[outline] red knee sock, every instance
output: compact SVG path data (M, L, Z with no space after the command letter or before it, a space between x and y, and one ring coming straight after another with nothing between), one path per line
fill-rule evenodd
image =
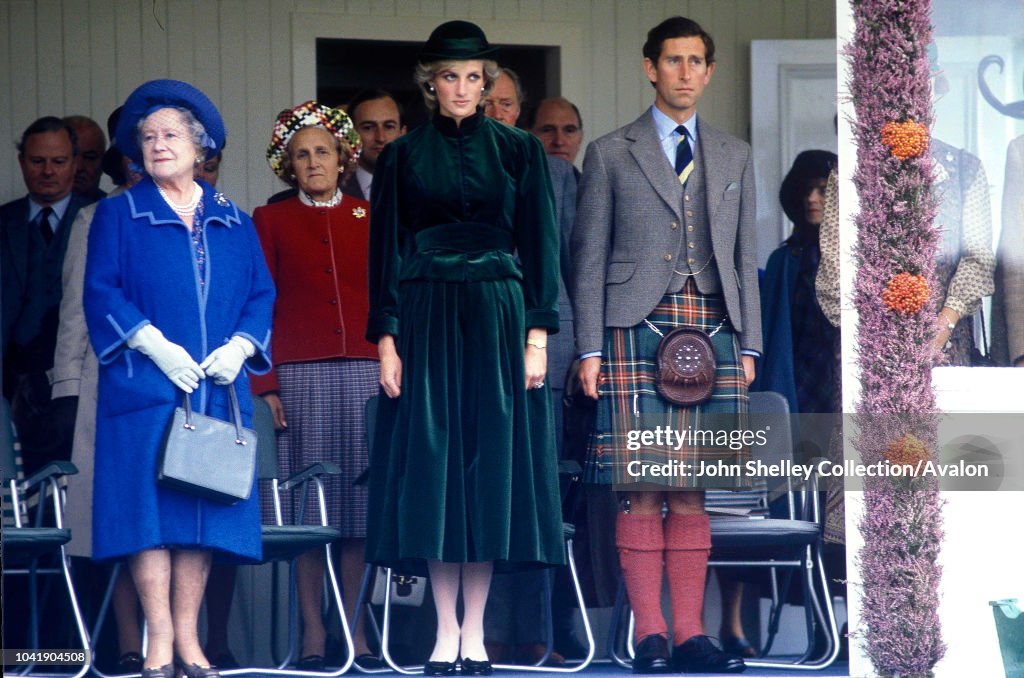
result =
M665 567L668 576L673 622L673 644L678 646L693 636L703 634L702 612L709 553L711 545L708 515L686 515L670 514L665 521Z
M662 514L646 515L618 513L616 525L616 543L631 608L635 616L635 637L638 642L649 635L658 634L667 636L667 627L661 611L661 598L664 546Z

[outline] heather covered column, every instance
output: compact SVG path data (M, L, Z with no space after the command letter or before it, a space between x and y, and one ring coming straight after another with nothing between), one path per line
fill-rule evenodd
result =
M856 347L861 380L855 415L860 432L855 444L862 463L905 463L916 458L936 458L935 402L930 373L937 356L932 346L940 300L935 293L935 257L939 233L933 222L935 211L932 162L927 152L932 117L927 46L931 38L929 0L851 0L855 24L855 39L846 49L852 72L849 87L856 115L853 126L858 153L854 180L861 204L857 217L855 304L859 317ZM859 556L863 585L862 627L853 631L864 640L866 652L881 676L927 676L944 653L937 610L941 569L937 563L942 536L941 501L934 478L876 478L865 481L865 513L859 525L865 542Z

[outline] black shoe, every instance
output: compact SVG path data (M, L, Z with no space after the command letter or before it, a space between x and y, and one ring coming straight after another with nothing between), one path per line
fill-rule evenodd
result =
M723 650L727 653L736 655L742 658L756 658L758 654L757 650L752 646L746 638L727 635L723 634L720 638Z
M692 673L742 673L746 667L742 658L725 652L715 646L707 635L698 635L690 638L682 644L673 648L672 657L672 664L674 669L679 672Z
M324 672L326 665L325 656L313 654L302 657L296 662L295 667L297 670L304 671L309 671Z
M576 636L572 631L567 631L562 633L556 632L554 639L554 649L567 660L582 660L588 655L588 649Z
M425 665L423 671L423 675L430 676L452 676L456 675L456 670L457 666L456 662L436 661L428 661Z
M175 674L175 668L173 664L167 664L162 666L154 668L141 668L141 678L174 678Z
M493 670L491 662L487 660L478 661L466 658L461 659L461 674L469 676L487 676L491 675Z
M668 673L672 671L669 661L668 643L665 637L654 633L642 639L635 649L635 654L632 665L632 673L637 674L657 674Z
M143 657L137 652L127 652L119 656L115 669L115 674L121 675L126 674L140 674L143 667Z
M363 654L357 655L354 661L360 668L372 671L387 668L387 664L377 655L370 653L365 653Z
M216 667L212 666L202 667L195 663L187 664L182 662L177 665L186 678L221 678L219 671Z

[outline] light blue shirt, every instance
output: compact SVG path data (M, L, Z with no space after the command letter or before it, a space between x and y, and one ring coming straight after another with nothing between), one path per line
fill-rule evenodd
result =
M650 109L652 114L652 118L662 147L670 166L674 168L677 150L677 146L682 135L676 132L678 124L653 104ZM696 112L683 125L689 134L691 149L695 158L698 138L697 134L698 126Z
M56 233L72 198L70 191L65 198L51 205L54 214L50 221L50 227L53 232ZM29 223L35 222L43 207L29 198Z

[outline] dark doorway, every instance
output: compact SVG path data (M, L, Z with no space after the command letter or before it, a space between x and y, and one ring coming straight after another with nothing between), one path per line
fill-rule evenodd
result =
M317 100L331 106L344 105L362 89L377 87L390 91L405 109L406 124L411 128L426 118L426 111L420 94L413 83L412 74L422 42L416 42L317 38L316 45ZM560 47L501 45L497 60L500 66L511 68L520 76L526 90L527 101L524 112L531 103L560 93Z

